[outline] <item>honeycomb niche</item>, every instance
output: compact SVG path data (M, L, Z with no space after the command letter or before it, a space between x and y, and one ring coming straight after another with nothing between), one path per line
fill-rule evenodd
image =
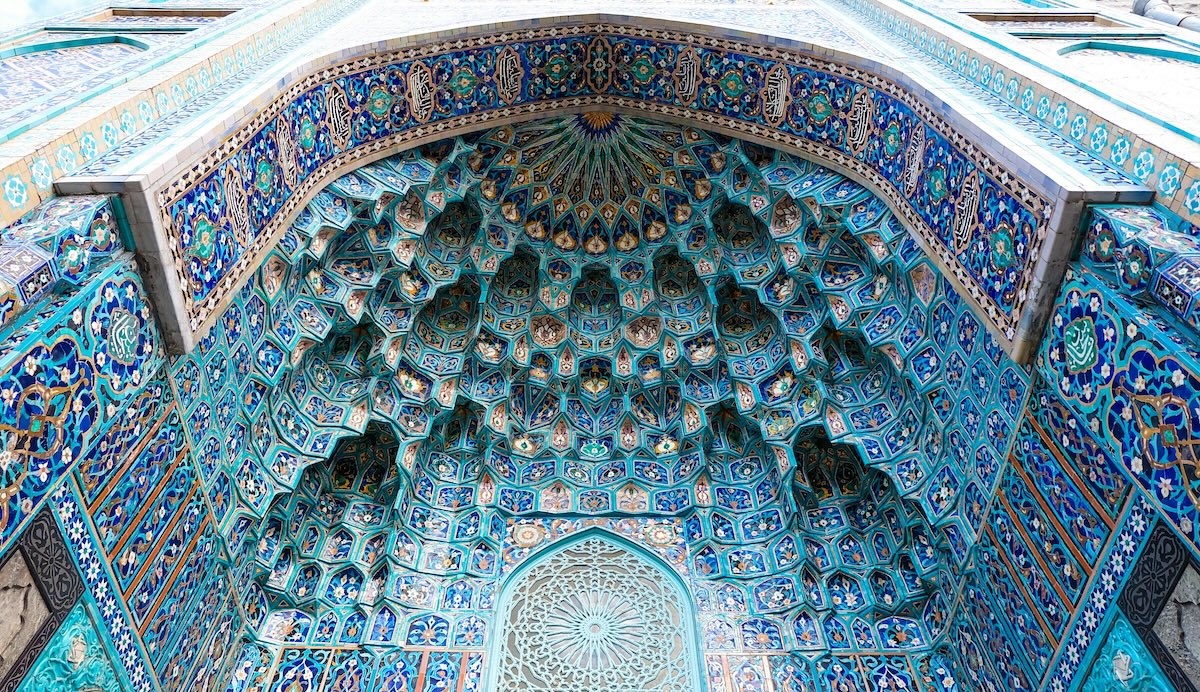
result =
M1080 692L1196 690L1200 576L1200 214L1200 42L1166 3L1054 0L938 0L687 0L527 3L511 0L157 0L150 10L117 0L0 34L0 474L0 691L177 692Z
M492 655L533 656L522 646L499 655L495 619L512 573L563 552L555 544L584 532L602 532L574 549L605 556L610 534L668 565L688 603L678 644L696 668L661 674L661 690L707 676L711 665L731 676L773 676L775 659L787 660L797 682L814 674L797 652L892 651L937 658L946 627L957 570L981 531L979 499L993 492L1010 417L987 402L991 379L1013 377L1014 367L879 198L839 174L781 152L704 131L607 113L588 113L479 132L394 155L335 180L305 208L232 308L267 331L253 362L250 444L228 462L239 506L226 523L229 537L245 547L243 577L263 642L344 649L354 661L379 647L398 650L376 666L380 680L426 679L432 666L461 681L485 669ZM574 674L608 690L615 683L584 665L638 647L617 635L633 627L599 595L582 607L617 639L576 641ZM325 670L304 655L274 671ZM587 572L570 578L601 583L610 578ZM581 626L583 610L557 622ZM596 560L620 571L625 557ZM509 618L510 632L533 631Z

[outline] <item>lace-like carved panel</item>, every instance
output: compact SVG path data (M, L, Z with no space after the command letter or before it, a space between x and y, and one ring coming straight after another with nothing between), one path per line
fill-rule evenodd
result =
M598 538L588 538L557 553L529 570L512 589L501 642L498 691L536 692L681 692L695 690L693 653L689 645L681 594L658 569L626 550Z

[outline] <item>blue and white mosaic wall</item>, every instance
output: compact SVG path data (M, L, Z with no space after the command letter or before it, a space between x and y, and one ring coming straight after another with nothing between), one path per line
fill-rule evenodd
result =
M1103 262L1074 269L1033 372L1012 363L879 200L838 174L769 149L691 129L600 112L491 130L426 146L337 179L309 205L192 355L167 361L137 279L120 247L84 252L83 269L51 282L10 320L11 412L5 534L10 544L43 505L52 507L87 587L68 622L102 622L99 635L70 634L96 652L95 683L145 689L229 685L236 689L379 687L406 679L414 689L476 689L486 669L497 599L507 574L561 539L597 527L647 548L685 580L693 600L709 689L809 689L848 683L1071 689L1108 655L1104 632L1124 626L1112 606L1155 523L1192 528L1186 462L1138 465L1121 440L1118 338L1157 349L1151 293L1125 293ZM78 239L117 237L105 201L66 198L28 223L59 219ZM34 675L56 655L52 639L30 665ZM1106 220L1134 212L1099 208L1095 228ZM1109 401L1105 420L1082 404ZM40 246L62 243L67 231L55 231Z
M41 600L0 676L3 689L268 690L484 690L506 588L515 576L582 535L619 536L686 587L698 641L697 673L710 691L845 689L1188 689L1151 628L1168 590L1200 552L1200 481L1197 476L1196 228L1158 207L1094 206L1033 364L1014 363L992 333L1016 322L1047 203L1021 198L950 144L949 135L883 86L756 56L686 48L626 37L567 36L558 40L473 48L452 58L413 57L344 79L308 84L230 155L173 192L161 211L176 231L185 285L204 331L191 354L169 357L114 208L105 197L62 197L39 207L0 236L0 568ZM802 158L695 127L596 111L492 127L399 152L329 180L321 172L354 148L428 121L619 87L646 101L701 101L855 159L854 172L897 193L884 201L853 180ZM942 275L917 238L962 264L957 284ZM232 278L244 264L254 277L239 288ZM979 314L961 291L997 309ZM316 197L289 216L308 186Z
M787 651L929 650L942 633L954 600L952 565L964 561L984 518L972 508L991 495L1028 381L951 290L882 203L840 175L767 149L694 130L590 112L437 143L341 177L308 207L194 355L172 365L173 377L229 546L243 546L249 608L266 641L483 648L500 578L542 542L598 522L643 543L671 545L667 559L692 583L716 686L749 664L769 678L773 662L814 675Z
M154 194L165 235L159 252L172 258L167 270L182 289L180 313L165 316L189 338L210 326L239 283L252 273L263 252L285 233L284 225L332 171L376 157L378 152L447 131L475 129L522 111L539 112L599 106L679 119L697 118L728 130L774 141L851 170L886 194L888 202L982 311L987 324L1005 340L1005 348L1026 349L1035 337L1024 324L1039 320L1024 309L1040 289L1041 256L1056 203L1051 191L1033 187L1026 172L1011 170L980 146L959 146L953 126L936 110L916 97L911 88L843 60L759 47L727 39L702 39L678 32L626 26L581 24L465 39L462 49L447 53L441 44L365 57L302 78L263 110L261 116L222 141L219 155L201 158Z

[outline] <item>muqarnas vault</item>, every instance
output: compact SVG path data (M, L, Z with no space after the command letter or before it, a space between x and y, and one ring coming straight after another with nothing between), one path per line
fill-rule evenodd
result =
M0 595L0 690L771 692L830 690L1195 690L1200 678L1200 282L1200 129L1194 95L1200 44L1185 30L1126 13L1059 2L853 0L548 7L455 0L174 1L87 9L0 36Z

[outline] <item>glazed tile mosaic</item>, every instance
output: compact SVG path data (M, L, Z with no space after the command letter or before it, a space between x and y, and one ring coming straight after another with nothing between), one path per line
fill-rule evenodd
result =
M378 58L359 60L313 76L277 99L250 125L222 143L219 153L199 162L157 194L154 201L169 242L159 252L171 254L174 276L160 280L181 286L184 328L191 337L218 317L216 311L283 230L282 223L329 171L439 130L476 128L518 107L544 111L592 103L677 117L700 117L715 126L769 138L853 171L887 193L905 221L981 307L989 322L1008 343L1029 336L1016 333L1032 283L1042 268L1037 264L1054 204L977 146L960 147L949 124L899 84L842 63L725 40L706 42L697 37L617 25L578 25L520 32L521 43L487 37L472 41L477 46L449 52L438 45ZM685 189L678 203L694 204L693 191ZM667 217L663 222L678 227L690 219Z
M501 580L547 539L610 524L661 555L692 588L703 645L727 671L729 651L927 650L952 604L928 583L949 566L933 545L949 539L968 551L983 517L967 508L992 492L1006 446L977 440L980 428L1012 429L1029 379L1011 362L878 200L839 174L749 143L609 113L587 113L440 142L341 177L313 202L194 354L171 366L184 417L228 540L263 570L250 582L266 639L281 643L487 646L487 621ZM939 383L947 368L974 382L960 398ZM686 234L669 229L680 213L695 220ZM1009 402L990 416L980 413L996 398ZM936 427L919 434L918 422L940 417ZM691 194L695 207L669 206ZM616 514L629 520L572 519Z
M57 83L58 88L0 113L0 144L7 144L0 155L0 223L10 224L53 196L53 183L62 177L80 172L88 162L126 147L137 137L142 144L162 142L162 136L145 136L160 119L183 114L194 116L204 103L253 77L316 31L335 22L355 0L336 2L317 0L290 14L283 14L291 3L244 2L234 6L221 2L200 2L191 5L245 10L227 18L197 26L184 37L155 34L153 39L125 28L111 33L92 27L75 27L71 33L85 37L57 41L34 29L0 37L0 64L33 62L40 49L70 49L77 62L69 72L78 79ZM32 93L37 75L10 69L13 78L0 83L0 94L15 92ZM114 45L144 48L125 61L100 61L96 53L111 52ZM222 49L216 56L208 52L214 45ZM276 6L274 13L263 9L268 3ZM186 6L190 3L170 0L175 5ZM66 65L54 69L67 73Z
M1048 127L1009 137L997 123L1030 119L949 73L910 41L912 9L901 3L698 3L654 10L655 20L591 16L419 35L483 4L378 1L290 6L191 2L80 13L48 26L93 33L188 30L192 49L173 38L144 52L182 50L148 81L187 78L204 46L245 61L86 156L39 169L45 193L0 233L0 610L0 690L311 692L982 690L1195 690L1186 621L1200 572L1200 324L1199 231L1171 196L1098 150L1086 155ZM128 63L66 60L60 47L1 56L5 70L51 76L2 92L40 118L31 100L110 107L109 96L46 89L71 75L81 84ZM0 46L35 46L54 32L36 28ZM955 41L966 52L982 23L966 17ZM415 16L360 24L386 4ZM810 43L769 40L752 27L788 34ZM972 121L970 103L992 103L997 111ZM348 17L321 37L295 33ZM938 16L974 7L951 0Z

